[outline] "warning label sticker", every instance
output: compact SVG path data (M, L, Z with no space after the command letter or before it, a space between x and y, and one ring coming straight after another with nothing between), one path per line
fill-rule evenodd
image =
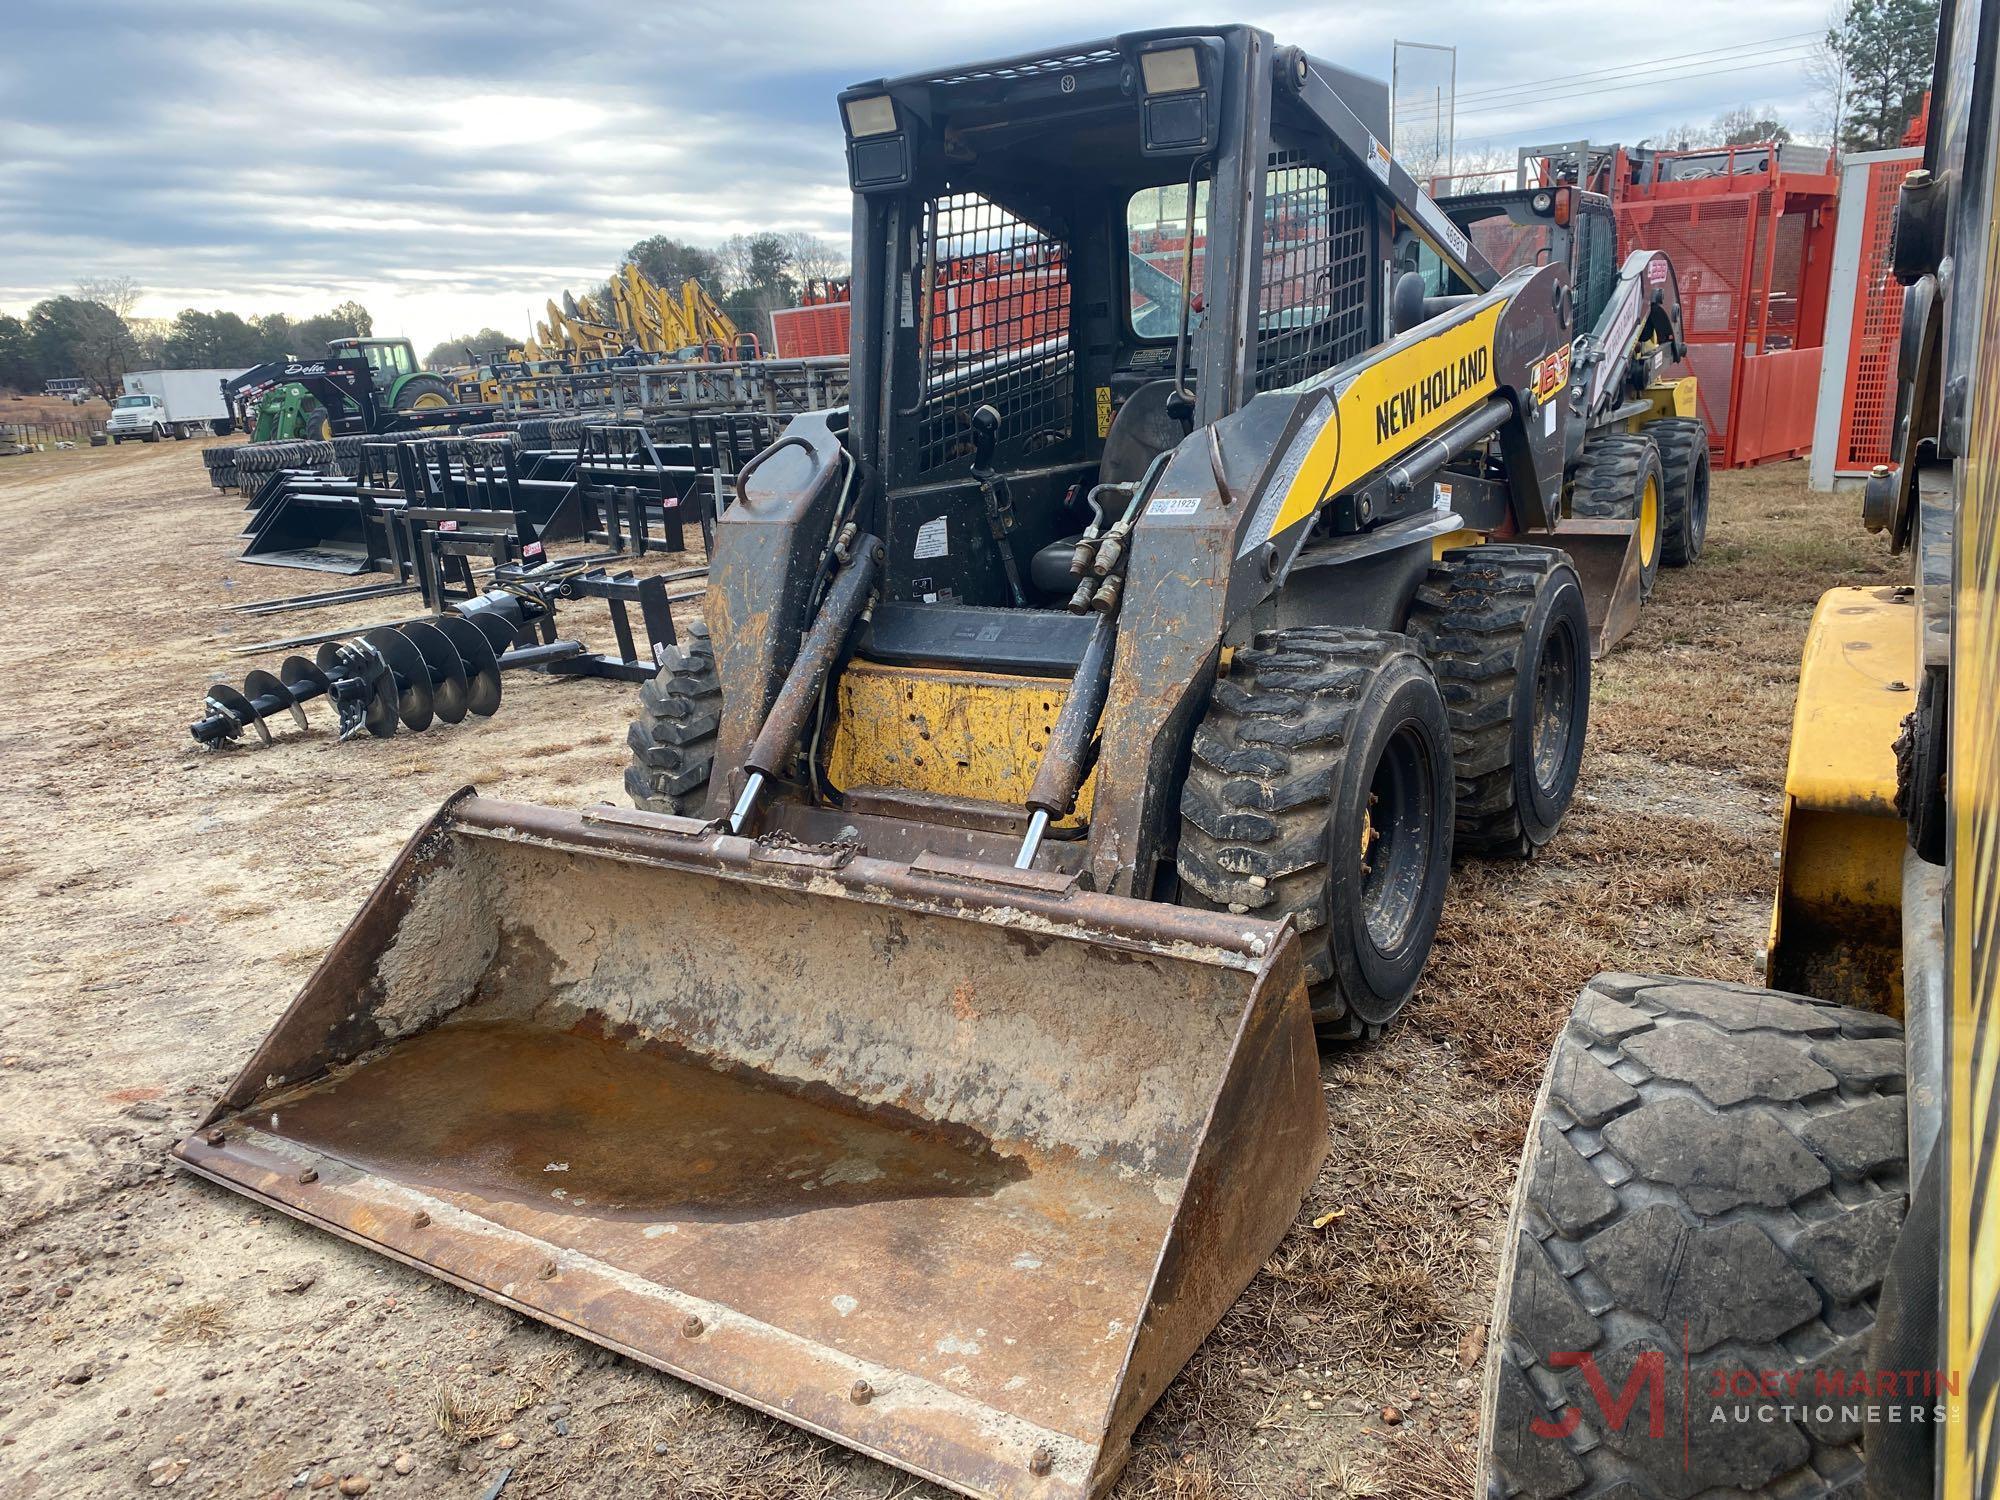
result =
M1388 182L1390 175L1391 155L1387 147L1370 134L1368 138L1368 147L1367 158L1368 164L1381 181Z
M916 534L912 558L919 560L938 558L950 555L946 517L940 516L921 524Z

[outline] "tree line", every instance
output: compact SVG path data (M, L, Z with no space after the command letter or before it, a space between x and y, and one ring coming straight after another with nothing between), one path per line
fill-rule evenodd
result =
M0 388L38 392L49 379L82 377L104 396L117 395L125 371L154 368L241 368L291 355L322 351L332 338L371 335L374 321L366 308L350 299L318 315L296 320L281 312L244 317L233 312L186 309L172 319L138 317L132 313L141 291L130 278L99 278L80 282L73 294L52 296L35 303L23 317L0 314Z

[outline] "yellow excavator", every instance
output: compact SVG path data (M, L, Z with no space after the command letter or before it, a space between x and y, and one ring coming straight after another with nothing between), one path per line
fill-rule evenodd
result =
M1558 835L1585 746L1593 646L1636 607L1663 493L1658 452L1580 417L1570 388L1577 317L1563 264L1495 271L1387 152L1388 89L1245 26L1156 31L857 86L839 97L855 211L852 405L801 416L746 468L716 532L703 624L642 691L627 782L640 806L563 811L456 795L417 834L177 1160L191 1171L504 1304L976 1497L1088 1497L1109 1487L1139 1422L1288 1229L1327 1149L1317 1039L1378 1036L1409 998L1432 947L1454 852L1520 859ZM1679 337L1671 274L1642 277L1648 348ZM1613 381L1636 401L1656 362L1631 359ZM1621 444L1618 464L1596 462L1597 430ZM1450 275L1428 285L1415 247Z
M663 359L701 358L715 360L760 357L761 347L754 335L743 334L697 280L687 279L676 294L656 285L635 265L627 262L612 277L603 306L595 298L564 292L561 301L548 300L545 319L537 323L534 342L538 357L604 360L635 354Z

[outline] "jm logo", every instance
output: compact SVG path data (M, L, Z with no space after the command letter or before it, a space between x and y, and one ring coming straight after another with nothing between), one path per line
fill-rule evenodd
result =
M1622 1432L1642 1394L1647 1397L1647 1434L1655 1440L1666 1436L1666 1371L1664 1354L1657 1350L1639 1355L1619 1392L1614 1396L1593 1355L1584 1352L1556 1351L1549 1355L1547 1363L1557 1369L1580 1368L1592 1399L1606 1428ZM1530 1421L1530 1430L1538 1437L1561 1440L1573 1435L1583 1414L1577 1406L1567 1406L1552 1423L1537 1416Z

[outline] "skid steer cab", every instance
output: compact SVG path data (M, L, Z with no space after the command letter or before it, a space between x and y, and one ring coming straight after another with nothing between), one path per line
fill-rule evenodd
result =
M1558 832L1584 751L1593 646L1638 599L1637 516L1564 517L1574 303L1564 266L1496 272L1390 156L1387 88L1245 27L1141 33L857 86L838 100L854 194L852 407L803 416L746 468L717 532L703 623L643 691L627 782L639 807L569 814L462 797L420 832L181 1159L194 1170L497 1299L975 1496L1085 1497L1110 1486L1141 1418L1288 1228L1326 1150L1315 1029L1350 1040L1379 1034L1410 997L1432 945L1453 853L1525 857ZM1397 273L1414 238L1468 288L1435 297ZM1613 547L1621 565L1579 578L1570 544Z

